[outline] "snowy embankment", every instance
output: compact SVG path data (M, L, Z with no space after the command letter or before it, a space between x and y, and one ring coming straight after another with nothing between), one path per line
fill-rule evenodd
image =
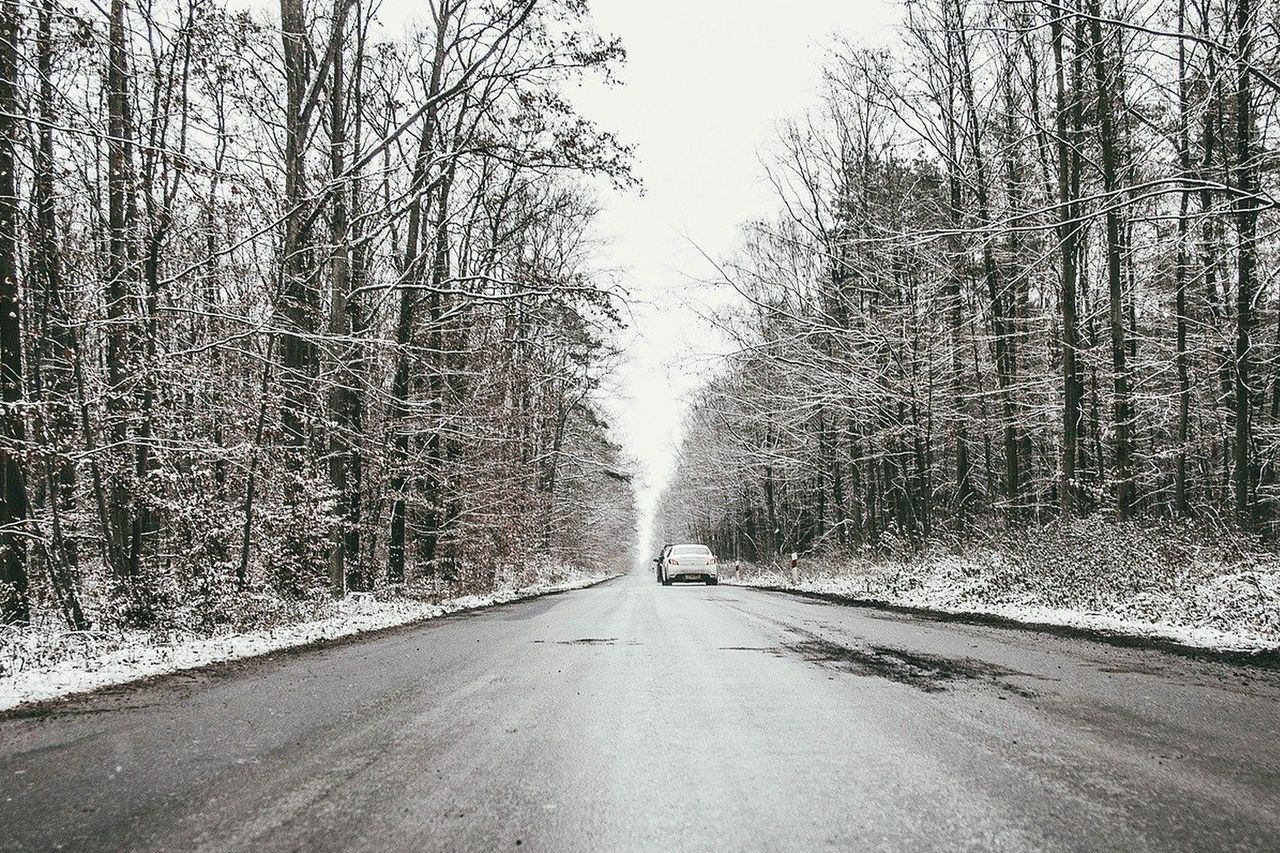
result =
M1052 531L1052 541L1038 541L1034 534L1024 543L952 553L933 551L902 559L852 558L802 559L794 581L788 566L743 566L740 578L726 571L723 582L837 596L853 601L959 614L992 616L1028 624L1062 626L1106 633L1158 639L1198 648L1250 652L1280 652L1280 558L1266 554L1215 556L1184 552L1170 555L1167 542L1110 548L1115 538L1083 536L1097 531L1076 530Z
M332 603L329 616L255 631L208 636L134 631L102 632L65 632L36 627L0 629L0 710L123 684L154 676L245 658L427 620L449 614L594 585L617 575L569 571L560 573L555 581L505 588L482 595L465 595L430 603L407 598L377 600L369 595L356 595Z

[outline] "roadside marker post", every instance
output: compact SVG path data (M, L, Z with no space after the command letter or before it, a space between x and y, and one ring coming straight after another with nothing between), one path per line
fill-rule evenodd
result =
M798 583L798 552L791 552L790 569L791 583L794 585Z

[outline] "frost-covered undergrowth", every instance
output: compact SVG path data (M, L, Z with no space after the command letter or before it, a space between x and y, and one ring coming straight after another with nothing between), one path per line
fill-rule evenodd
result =
M894 559L876 556L802 559L797 583L792 582L788 566L743 566L742 577L735 580L731 571L725 581L749 585L780 587L948 612L990 614L1024 622L1070 626L1138 636L1158 637L1197 647L1253 651L1280 649L1280 556L1256 543L1171 525L1112 524L1094 518L1067 525L1054 525L1003 533L979 547L928 548L918 554Z
M559 566L532 583L528 577L510 579L491 592L442 598L435 602L420 598L355 595L341 601L330 601L314 609L309 619L257 630L206 635L177 631L154 632L125 630L70 632L45 623L26 627L0 627L0 710L224 661L239 659L428 619L452 613L543 594L589 586L613 576Z

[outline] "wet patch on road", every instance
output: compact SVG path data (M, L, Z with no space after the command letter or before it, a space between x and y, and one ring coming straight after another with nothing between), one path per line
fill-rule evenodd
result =
M861 676L878 677L931 693L942 692L957 686L991 687L1023 697L1034 697L1033 692L1012 683L1007 679L1024 674L990 663L970 658L956 658L873 645L867 645L856 648L838 644L804 631L799 640L785 644L786 648L810 662Z
M560 645L612 645L616 643L618 638L605 638L588 637L571 640L556 641Z

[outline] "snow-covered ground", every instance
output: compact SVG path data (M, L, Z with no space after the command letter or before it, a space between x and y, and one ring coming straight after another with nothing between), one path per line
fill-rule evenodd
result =
M917 562L888 564L858 560L801 565L794 582L789 568L745 566L739 578L729 569L721 582L835 595L867 602L927 609L946 613L991 615L1025 623L1074 627L1117 634L1163 639L1198 648L1253 652L1280 650L1280 569L1259 567L1203 573L1205 577L1158 591L1135 584L1131 589L1113 589L1100 581L1090 605L1076 601L1074 606L1054 606L1045 602L1045 590L1016 582L998 554L975 556L940 555Z
M0 711L30 703L48 700L220 662L251 657L290 648L435 618L443 615L596 584L613 576L569 570L558 573L555 581L502 589L485 595L467 595L432 604L405 598L382 601L360 594L334 604L332 616L256 631L211 636L163 637L143 632L99 634L92 632L61 632L38 628L8 629L0 641Z

